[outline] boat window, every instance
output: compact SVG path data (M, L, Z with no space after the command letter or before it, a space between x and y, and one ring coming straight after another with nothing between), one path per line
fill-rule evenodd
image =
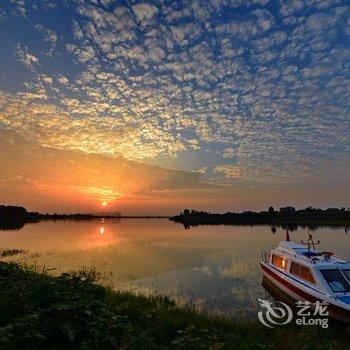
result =
M332 270L320 270L321 273L331 288L333 292L348 292L350 291L350 287L349 285L339 271L335 269L330 269Z
M302 266L300 266L300 278L301 278L310 282L314 284L315 282L311 273L310 269L306 267Z
M315 282L311 272L309 268L301 265L297 263L293 262L291 264L290 273L313 284L315 284Z
M342 269L342 271L348 279L349 281L350 279L350 269Z
M291 262L291 264L290 273L294 275L299 276L299 269L300 265L294 262Z
M284 258L280 256L272 254L272 264L284 270L288 269L287 268L287 260Z

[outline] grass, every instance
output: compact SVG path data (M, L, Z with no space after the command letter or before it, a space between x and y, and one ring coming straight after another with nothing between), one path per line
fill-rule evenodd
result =
M0 250L0 257L7 257L25 253L25 250L19 249L2 249L4 250Z
M289 326L273 329L266 328L257 322L239 323L224 317L206 315L187 308L180 308L167 298L138 296L124 292L117 292L97 284L86 274L63 274L58 277L36 272L31 269L17 264L0 262L0 349L169 349L311 349L348 349L349 330L345 328L323 328Z

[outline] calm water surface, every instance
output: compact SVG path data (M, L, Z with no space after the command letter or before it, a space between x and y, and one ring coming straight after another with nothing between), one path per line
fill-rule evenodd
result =
M268 250L285 237L285 231L279 227L274 234L269 226L200 226L185 230L181 224L176 224L165 219L122 219L104 221L99 220L75 222L71 221L43 222L35 224L28 224L19 230L0 231L0 248L23 248L27 253L6 259L16 260L42 268L53 269L52 274L91 268L99 272L101 282L117 289L129 290L144 294L161 294L173 297L181 304L189 304L202 310L227 314L243 318L256 317L257 297L266 297L266 292L261 285L262 277L259 266L262 249ZM341 255L350 256L350 235L346 233L344 228L320 228L313 232L314 240L321 240L321 249L333 251ZM299 241L307 238L307 229L300 228L291 233L292 240Z

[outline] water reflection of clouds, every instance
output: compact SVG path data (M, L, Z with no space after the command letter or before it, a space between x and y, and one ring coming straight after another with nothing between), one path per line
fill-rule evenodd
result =
M245 277L251 276L249 277L256 276L258 273L257 258L254 259L252 258L242 261L244 260L233 259L230 264L224 267L221 267L219 271L222 276L225 277L236 277L234 278L242 277L247 278Z
M226 265L223 265L222 256L219 265L214 257L208 259L207 264L199 267L196 267L181 271L173 271L155 276L138 280L132 283L132 288L151 289L156 293L165 294L173 298L181 304L189 304L201 310L209 311L217 313L225 313L237 316L248 315L255 315L257 296L262 297L260 283L260 276L256 266L258 261L252 259L245 261L231 260L226 255Z
M241 316L247 315L256 316L256 297L264 297L264 292L261 286L261 275L259 267L260 254L262 249L268 250L284 237L284 230L277 228L276 234L272 234L269 226L240 227L236 226L201 226L188 231L166 220L122 220L118 222L112 220L81 222L43 222L36 225L26 225L21 231L0 232L0 239L2 246L12 248L21 248L31 252L18 258L26 263L58 269L53 273L76 270L92 267L101 273L101 282L118 289L122 288L143 294L163 294L171 296L181 304L187 303L204 310ZM332 230L325 228L317 231L313 237L321 240L322 246L333 250L342 255L350 255L349 235L345 235L343 230ZM290 234L296 242L306 237L307 229L300 229Z

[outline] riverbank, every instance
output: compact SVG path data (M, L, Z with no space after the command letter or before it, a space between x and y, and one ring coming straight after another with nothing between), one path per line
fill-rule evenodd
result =
M268 329L257 322L239 323L224 317L204 315L191 309L177 307L172 301L166 298L137 296L130 293L116 292L97 284L87 276L66 274L56 278L15 264L0 262L0 349L13 349L24 348L28 349L49 348L62 349L75 348L94 349L98 348L111 349L121 348L140 349L170 348L179 349L297 349L346 349L350 335L348 330L344 329L288 326L274 329Z
M169 219L177 223L181 223L186 226L211 225L264 225L287 226L293 227L298 225L313 226L350 226L350 210L331 209L326 210L302 210L288 213L280 212L254 212L232 213L217 214L194 211L177 215Z
M113 215L109 213L87 214L82 213L68 214L52 214L46 213L46 214L35 212L28 212L26 208L17 206L10 206L0 205L0 230L14 230L23 228L25 224L32 223L37 223L43 221L86 221L91 220L126 219L168 219L170 216L163 216L159 215L155 216L147 215L148 216L138 215L131 215L127 216L120 213L117 215Z
M41 221L67 221L65 220L79 221L101 219L119 219L120 215L85 214L81 213L69 214L52 214L46 213L46 214L35 212L29 212L26 208L17 206L12 206L0 205L0 229L7 230L12 230L19 229L23 228L25 224L30 223L37 223Z

